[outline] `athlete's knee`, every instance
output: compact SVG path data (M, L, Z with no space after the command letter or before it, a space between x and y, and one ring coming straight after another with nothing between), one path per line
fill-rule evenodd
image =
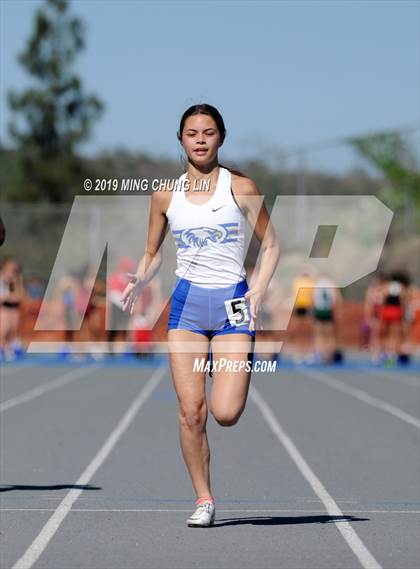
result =
M181 402L179 406L179 418L181 425L186 427L192 430L203 429L206 423L207 417L207 407L205 402L195 403L188 403L186 404Z
M210 410L213 416L219 425L228 427L233 426L237 423L242 413L242 409L238 412L234 412L227 410Z

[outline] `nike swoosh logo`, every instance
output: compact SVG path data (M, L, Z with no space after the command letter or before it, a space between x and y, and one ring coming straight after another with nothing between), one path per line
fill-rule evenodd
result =
M215 212L219 210L224 207L226 206L224 205L221 206L217 208L212 208L212 212Z

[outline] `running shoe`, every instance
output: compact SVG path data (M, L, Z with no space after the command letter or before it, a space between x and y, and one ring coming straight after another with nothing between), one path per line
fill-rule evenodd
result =
M208 527L214 524L215 516L215 506L214 502L208 501L204 501L197 506L195 511L188 519L186 524L190 527Z

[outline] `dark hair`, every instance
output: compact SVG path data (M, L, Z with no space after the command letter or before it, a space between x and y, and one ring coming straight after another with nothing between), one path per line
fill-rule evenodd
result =
M226 134L226 130L224 122L222 117L219 111L214 107L208 104L202 103L204 104L197 104L190 107L186 110L182 116L180 123L179 130L177 133L177 137L180 142L181 140L183 131L186 120L191 116L200 114L204 114L212 117L215 122L220 135L221 141L223 144Z
M391 280L394 280L402 284L403 286L407 287L411 284L411 280L409 274L405 271L398 271L400 270L392 272L391 275Z

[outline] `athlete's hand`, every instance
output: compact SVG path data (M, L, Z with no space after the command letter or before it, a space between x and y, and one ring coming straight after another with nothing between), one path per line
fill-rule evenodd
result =
M250 321L249 328L251 331L255 330L256 319L259 311L262 299L265 293L263 290L255 286L254 286L245 293L245 299L249 301L250 307Z
M133 314L134 305L137 299L139 293L141 289L144 284L142 280L135 274L127 273L127 277L129 278L129 282L122 294L121 298L122 306L122 311L130 313L128 314Z

